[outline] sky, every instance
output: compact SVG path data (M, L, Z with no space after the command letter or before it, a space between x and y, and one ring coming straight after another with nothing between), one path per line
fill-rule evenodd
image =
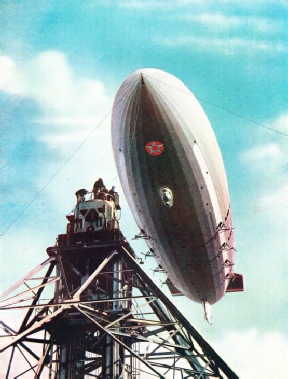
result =
M288 271L287 238L288 206L288 111L287 107L288 1L246 0L231 0L115 1L62 1L0 0L0 109L1 137L0 153L1 171L1 220L0 293L12 285L46 258L46 248L54 244L58 234L65 233L67 215L75 206L75 192L81 188L91 189L95 180L101 176L107 186L115 185L122 199L121 230L140 257L145 250L144 242L131 240L138 231L121 189L113 157L110 126L113 101L120 84L134 70L145 67L159 68L180 78L199 100L212 125L223 156L229 187L236 245L236 271L244 275L245 289L243 293L228 294L212 307L213 325L205 323L201 306L185 298L173 298L174 302L193 325L241 378L277 378L286 371L286 360L288 353ZM157 265L152 257L145 261L145 269L158 285L166 278L152 271ZM13 323L18 318L11 314L8 319ZM0 320L8 320L2 310Z

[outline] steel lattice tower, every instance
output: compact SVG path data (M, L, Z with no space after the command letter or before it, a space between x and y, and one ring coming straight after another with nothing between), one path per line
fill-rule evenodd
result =
M32 378L74 379L79 378L123 378L131 379L144 377L173 378L238 378L235 374L146 274L135 260L133 251L125 239L121 238L115 241L88 242L67 246L54 246L47 249L49 258L38 266L15 285L3 294L1 306L2 310L28 309L17 334L3 323L1 324L7 335L1 339L2 343L1 351L11 348L11 355L7 370L6 378L10 378L16 351L20 351L27 361L27 377ZM43 300L44 293L53 287L51 299ZM41 354L35 353L35 345L41 345ZM25 300L28 295L32 295L32 301ZM38 275L46 270L43 276ZM23 285L26 289L21 291Z

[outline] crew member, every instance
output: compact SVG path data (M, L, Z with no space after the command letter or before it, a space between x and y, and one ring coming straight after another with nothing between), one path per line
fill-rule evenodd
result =
M98 193L99 192L103 192L106 188L103 182L103 180L104 179L100 178L94 183L93 188L94 197L96 197Z
M111 186L113 187L109 190L109 194L111 195L112 200L116 199L115 198L115 196L114 196L117 192L115 190L115 186Z
M75 194L77 198L77 204L85 200L85 195L89 192L85 189L81 189L79 190L75 193Z

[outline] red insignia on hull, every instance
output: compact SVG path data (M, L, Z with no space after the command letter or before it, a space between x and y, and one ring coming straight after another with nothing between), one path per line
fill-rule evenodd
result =
M153 156L158 156L162 154L164 150L164 146L162 142L158 141L150 141L145 145L145 149L147 153Z

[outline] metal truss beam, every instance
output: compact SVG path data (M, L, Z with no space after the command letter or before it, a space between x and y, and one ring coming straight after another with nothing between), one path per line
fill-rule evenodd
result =
M15 349L24 349L29 354L30 360L25 356L28 367L26 371L33 371L34 378L46 378L48 374L50 379L83 379L87 377L130 379L153 377L164 378L222 378L237 379L238 377L155 284L135 260L130 246L127 242L113 246L91 245L86 250L85 246L66 249L50 248L51 257L18 282L2 295L1 311L5 312L19 310L26 312L17 333L2 322L6 336L2 336L0 352L12 347L11 359L7 364L7 379L14 368L13 362L17 359ZM32 300L27 300L27 288L26 281L34 279L40 282L28 290L32 295ZM44 292L53 283L54 288L52 296L49 300L44 298ZM45 276L36 278L36 274L49 264ZM42 354L34 347L42 345Z

